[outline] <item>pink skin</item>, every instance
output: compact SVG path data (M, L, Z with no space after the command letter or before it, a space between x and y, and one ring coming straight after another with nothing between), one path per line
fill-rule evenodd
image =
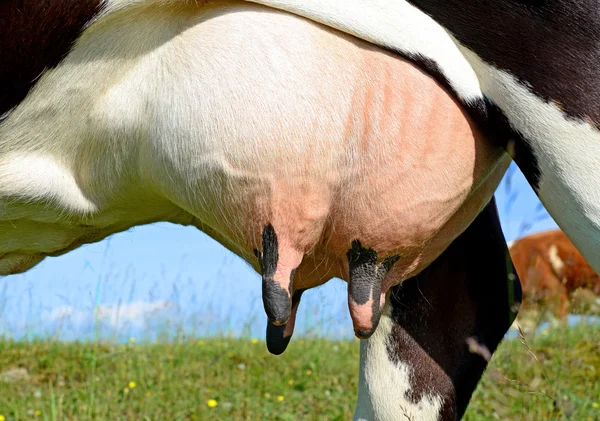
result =
M357 304L349 295L348 300L349 309L353 323L354 329L356 331L372 331L377 326L373 326L372 320L373 316L373 301L372 297L367 303L361 305ZM382 293L379 299L379 308L382 310L385 304L386 294Z
M352 318L355 331L367 331L373 329L372 323L373 309L372 311L373 302L372 298L364 304L358 305L349 295L348 300L350 313Z
M363 69L382 82L374 86L356 87L346 129L347 134L360 133L359 139L345 145L353 161L324 162L315 173L303 169L318 158L310 155L301 157L293 164L270 168L271 176L261 178L259 189L234 188L236 194L224 196L234 202L224 207L237 210L228 215L229 226L223 228L230 235L214 237L227 245L227 238L241 237L241 242L229 244L234 252L248 258L253 247L261 249L260 238L265 224L272 223L279 240L279 261L277 281L287 291L290 271L297 267L291 291L315 287L334 277L349 280L346 254L353 240L359 239L363 245L376 251L379 264L386 258L397 254L401 256L383 280L380 304L385 303L385 293L393 286L417 274L431 263L471 222L490 199L509 162L508 156L499 149L489 146L472 125L459 106L434 80L408 62L386 55L366 52L373 55ZM372 304L357 305L349 298L349 307L355 330L372 329ZM246 178L240 182L248 187Z

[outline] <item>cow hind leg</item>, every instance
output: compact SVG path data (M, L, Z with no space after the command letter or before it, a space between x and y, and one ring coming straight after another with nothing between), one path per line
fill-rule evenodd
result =
M494 198L466 230L458 236L444 252L422 272L391 289L379 329L368 341L361 341L361 355L358 399L354 421L394 421L399 420L456 421L461 419L490 358L514 320L521 300L521 288L501 228Z

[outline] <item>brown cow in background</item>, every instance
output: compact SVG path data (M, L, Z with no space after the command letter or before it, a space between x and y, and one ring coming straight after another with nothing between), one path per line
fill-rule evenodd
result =
M567 316L571 296L577 289L584 289L592 292L596 295L600 295L600 278L594 271L561 230L552 230L529 235L509 244L510 253L518 274L521 280L524 297L524 308L535 306L545 307L560 318Z

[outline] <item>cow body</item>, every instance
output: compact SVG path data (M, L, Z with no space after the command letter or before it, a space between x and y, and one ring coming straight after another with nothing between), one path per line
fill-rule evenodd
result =
M337 276L349 281L349 304L357 336L372 335L388 290L422 272L431 262L447 269L425 273L433 293L438 282L450 286L467 276L464 264L453 273L443 252L455 240L466 251L463 232L489 201L509 162L506 153L485 140L460 107L479 103L476 78L451 42L442 44L462 83L442 83L452 91L462 93L459 104L437 81L408 61L352 37L295 16L248 3L230 2L213 3L110 1L78 20L81 32L71 49L47 59L49 68L33 83L13 92L0 122L0 274L20 273L49 256L55 256L137 225L163 220L197 227L262 271L265 307L271 322L266 334L271 352L282 352L290 339L301 292ZM388 301L384 316L385 329L361 348L361 389L356 419L395 420L397 408L386 399L394 399L416 420L453 420L463 410L486 362L480 360L466 387L456 373L431 387L427 396L417 391L413 400L406 393L416 387L412 376L431 376L438 361L414 366L414 373L401 368L415 364L398 350L426 357L432 349L419 353L421 339L436 344L437 330L418 331L418 320L453 314L417 305L406 328L416 341L393 335L406 320L393 315L400 303ZM441 367L472 363L456 357L466 346L463 335L443 348L447 359ZM471 335L481 327L476 305L456 311L469 311L470 322L459 331ZM470 248L505 262L507 256L467 240ZM391 373L398 390L385 390L381 373ZM498 229L498 218L489 220L477 230ZM494 338L505 333L504 324L491 324ZM488 282L506 286L503 272ZM455 394L467 400L456 411ZM19 72L37 73L21 62ZM470 284L481 278L471 273ZM433 402L426 409L418 402Z
M511 256L522 283L525 301L528 307L546 307L559 317L565 317L568 313L569 299L576 290L582 288L590 291L600 297L600 278L562 231L558 230L553 230L529 235L515 241L510 247Z

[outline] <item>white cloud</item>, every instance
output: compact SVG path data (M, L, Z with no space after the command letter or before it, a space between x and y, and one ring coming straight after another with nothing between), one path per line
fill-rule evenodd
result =
M61 306L46 312L44 319L46 323L67 323L73 326L80 326L93 325L96 321L108 327L117 328L125 326L134 327L142 327L151 319L159 319L169 315L171 310L175 309L176 305L167 301L146 302L140 301L127 304L113 305L102 305L98 306L96 312L94 309L86 310L80 310L72 306L66 305Z
M141 326L150 318L159 317L174 309L175 305L167 301L145 302L140 301L127 304L114 306L110 305L100 305L97 310L99 320L112 326L116 327L119 325L128 325Z
M63 305L52 310L46 313L43 318L47 322L58 322L62 323L67 322L77 325L85 324L89 318L89 313L87 312L81 311L71 306L67 305Z

